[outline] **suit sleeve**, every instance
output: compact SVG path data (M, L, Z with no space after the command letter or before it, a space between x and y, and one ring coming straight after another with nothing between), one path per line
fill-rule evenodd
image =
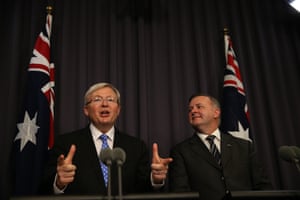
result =
M71 144L69 146L62 143L58 140L57 140L53 147L49 152L49 156L47 164L44 171L44 174L40 183L39 188L39 194L48 194L46 195L54 194L53 185L55 179L57 164L57 160L60 154L61 155L62 154L67 155L68 151L68 148Z
M250 151L250 155L249 155L251 163L251 169L252 185L254 190L266 190L273 189L273 187L270 181L269 180L265 170L264 169L261 163L259 162L257 154L252 143L249 144Z
M184 158L181 153L178 149L175 148L171 150L170 157L174 158L173 159L173 162L170 163L169 168L169 187L171 192L186 192L191 191L190 185L189 184L189 180L186 168L184 162Z

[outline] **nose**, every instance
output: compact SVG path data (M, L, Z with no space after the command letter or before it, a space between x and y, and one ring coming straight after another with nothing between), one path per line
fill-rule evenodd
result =
M199 110L197 106L192 106L191 108L190 106L189 114L192 118L193 117L199 113Z
M190 108L190 112L192 115L195 111L196 106L191 106Z
M108 106L108 100L107 99L103 99L101 103L101 106L105 106L104 107Z

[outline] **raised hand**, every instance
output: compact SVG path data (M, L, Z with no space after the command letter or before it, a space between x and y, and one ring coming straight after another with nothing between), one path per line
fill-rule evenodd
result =
M155 142L153 145L152 152L152 163L151 165L152 179L155 184L161 184L166 179L168 170L168 164L174 160L171 158L161 158L159 155L158 150L158 146Z
M67 156L66 157L62 154L58 157L57 162L57 176L56 185L59 189L63 189L65 187L74 180L75 173L76 169L76 167L77 166L73 165L72 161L76 151L76 147L75 145L71 145L70 149Z

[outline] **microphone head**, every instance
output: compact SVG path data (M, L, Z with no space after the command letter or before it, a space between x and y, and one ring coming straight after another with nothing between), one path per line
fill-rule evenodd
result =
M279 154L280 158L288 162L295 162L296 157L296 153L295 152L291 146L281 146L279 149Z
M296 159L300 160L300 148L296 146L291 146L291 148L294 152L296 156Z
M113 149L113 160L116 161L117 165L123 165L124 161L125 163L126 157L126 155L125 151L121 148L117 147Z
M111 149L109 148L105 148L107 149L102 149L100 152L100 158L101 162L102 162L107 165L111 165L112 163L113 157L113 153Z

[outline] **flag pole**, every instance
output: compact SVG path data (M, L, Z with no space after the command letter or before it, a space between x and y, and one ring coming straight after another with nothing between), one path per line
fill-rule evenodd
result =
M229 35L229 30L226 26L223 30L224 36L227 35Z
M227 62L227 55L228 47L229 43L228 45L229 42L228 40L229 34L229 29L226 27L225 26L223 30L224 36L224 49L226 64Z
M52 14L53 7L49 5L47 7L46 5L46 10L47 14Z

